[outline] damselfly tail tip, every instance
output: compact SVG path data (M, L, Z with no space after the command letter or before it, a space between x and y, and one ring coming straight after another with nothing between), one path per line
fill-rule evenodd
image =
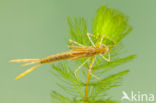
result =
M13 63L17 63L24 62L24 60L22 59L15 59L11 60L8 62Z
M22 77L17 76L17 77L13 79L16 80L17 80L21 78Z
M40 59L14 59L12 60L8 61L12 63L16 63L29 62L37 62L35 63L40 62Z
M28 74L40 66L42 64L38 64L34 66L24 72L17 76L14 80L17 80Z
M9 63L15 63L17 61L13 60L9 60Z
M28 63L22 64L23 67L26 66L37 63L39 62L32 62Z

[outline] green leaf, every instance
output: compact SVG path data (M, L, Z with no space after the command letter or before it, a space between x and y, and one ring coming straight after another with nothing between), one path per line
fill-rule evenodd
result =
M50 72L53 74L61 81L61 83L57 83L58 87L59 87L65 91L67 93L73 96L76 96L83 97L82 88L82 84L77 80L76 79L72 70L68 64L66 63L67 64L63 63L60 63L56 65L52 65L54 71L55 69L55 72Z
M120 86L121 82L121 80L125 74L126 74L130 71L129 70L125 70L125 71L120 72L109 76L105 78L99 82L100 81L96 82L93 82L88 85L91 87L93 86L94 88L94 92L93 90L92 94L90 98L92 97L96 98L94 97L98 98L99 96L100 99L106 97L106 91L107 91L112 88L115 87Z
M92 29L93 33L96 37L97 38L97 42L99 42L101 37L103 36L101 35L106 35L106 39L105 37L103 43L106 44L110 45L111 44L115 44L120 42L120 40L122 40L132 29L132 28L128 23L128 17L124 16L124 14L123 14L119 11L115 9L109 8L108 8L105 6L101 6L97 11L97 13L94 19L93 18ZM115 42L117 43L114 43Z
M71 100L68 98L54 91L51 93L51 96L54 102L52 103L71 103Z
M69 38L75 41L80 43L81 44L85 45L89 45L90 43L87 36L87 26L86 21L84 17L78 17L80 18L73 17L75 18L68 17L67 19L69 27Z

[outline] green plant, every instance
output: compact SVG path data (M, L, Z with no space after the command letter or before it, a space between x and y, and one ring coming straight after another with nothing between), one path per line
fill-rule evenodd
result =
M123 15L122 13L115 9L108 8L105 6L101 6L98 10L96 15L93 20L92 25L93 42L97 44L98 45L101 39L103 34L105 34L110 39L106 38L103 40L103 44L108 45L115 45L117 46L109 48L112 50L111 55L111 62L107 62L103 60L100 56L96 58L95 63L92 69L94 73L95 74L103 80L99 81L94 78L90 78L90 76L88 73L88 69L90 62L85 65L78 74L81 80L77 80L74 75L73 70L74 72L75 66L73 65L79 65L86 59L84 58L79 59L72 63L64 62L54 65L52 65L53 70L52 72L60 81L57 85L67 94L63 95L63 93L59 93L55 91L54 91L50 94L54 101L54 103L119 103L119 102L111 100L111 98L107 95L107 91L112 88L120 85L120 82L123 76L129 72L129 70L125 70L106 76L107 72L114 70L114 68L131 60L135 58L135 55L131 55L123 58L122 53L123 47L120 46L115 44L121 43L121 41L132 29L130 25L128 23L128 18ZM91 44L88 39L86 33L87 35L87 26L86 21L84 17L79 17L81 18L67 18L69 26L69 38L78 42L84 45L91 46ZM113 50L117 50L119 52L113 52Z

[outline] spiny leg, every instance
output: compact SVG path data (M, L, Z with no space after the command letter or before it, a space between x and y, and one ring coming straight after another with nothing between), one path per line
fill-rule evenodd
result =
M74 72L74 74L77 80L78 80L77 74L76 73L80 70L83 65L87 63L90 58L86 59Z
M110 46L112 46L112 47L119 44L120 43L118 43L112 39L108 36L104 34L103 37L104 35L103 39L106 38L113 42L115 44ZM102 45L102 42L101 43Z
M89 36L96 38L94 37L96 36L90 33L89 34L88 32Z
M101 79L92 73L91 71L96 58L96 56L94 56L93 60L90 65L88 70L89 74L95 78L100 81Z
M110 54L109 52L108 57L107 59L104 55L100 54L101 57L108 62L110 62Z
M89 70L90 74L91 75L98 80L101 81L101 78L97 77L96 75L91 72L91 69Z
M105 37L114 43L115 45L118 44L117 42L112 39L108 36L105 35Z
M100 54L101 57L102 55L102 58L108 62L110 62L110 52L108 52L108 57L107 59L104 55ZM104 38L105 37L107 36L103 34L103 35L100 42L100 47L102 44L102 42Z
M92 34L88 33L87 34L88 38L92 45L95 47L95 45L90 36Z
M105 35L103 33L101 40L100 41L100 45L99 46L103 45L102 44L103 38L104 40Z
M80 46L85 46L77 42L70 39L69 38L69 42L73 43Z
M104 34L103 35L100 42L100 47L102 44L102 42L104 38L106 38L113 42L115 44L111 46L114 46L120 44L118 43L112 39L108 36ZM104 45L104 44L103 43L103 45Z

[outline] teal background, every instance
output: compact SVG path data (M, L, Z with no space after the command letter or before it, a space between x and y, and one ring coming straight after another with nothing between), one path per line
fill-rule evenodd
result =
M50 97L50 92L53 90L59 91L59 89L56 85L56 81L54 76L49 72L51 69L51 64L47 64L42 66L30 74L19 80L15 81L14 78L29 67L22 67L18 64L12 64L8 63L9 60L17 58L40 58L68 50L66 43L68 32L68 27L66 19L67 16L83 16L88 19L89 28L91 25L91 20L96 12L97 8L104 4L110 7L118 9L126 15L130 16L130 23L134 28L130 35L127 36L124 40L125 47L128 51L129 54L136 54L137 58L128 66L124 69L131 69L131 72L125 77L123 81L123 85L117 88L112 89L109 94L114 99L120 101L121 96L122 96L121 92L124 90L128 92L132 90L136 92L139 91L142 93L152 93L156 95L156 83L155 79L156 77L155 54L156 50L155 46L156 42L155 40L156 36L155 26L156 22L156 6L155 8L156 0L0 0L0 103L52 103L52 99Z

